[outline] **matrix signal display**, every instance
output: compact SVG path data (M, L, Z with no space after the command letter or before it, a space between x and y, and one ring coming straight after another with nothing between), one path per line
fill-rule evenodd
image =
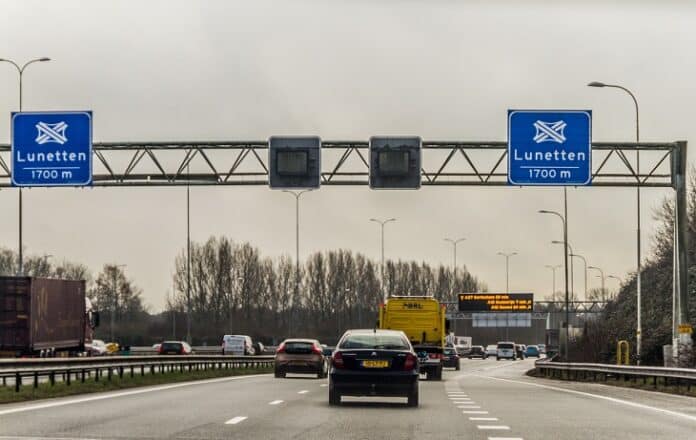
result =
M514 293L510 294L490 293L466 293L464 294L459 294L459 311L464 312L500 312L521 313L533 311L533 293Z

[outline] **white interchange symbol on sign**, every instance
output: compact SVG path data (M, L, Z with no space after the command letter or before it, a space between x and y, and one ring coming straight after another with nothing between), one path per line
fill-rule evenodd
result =
M41 145L48 143L57 143L61 145L65 144L68 140L65 133L68 125L63 121L57 123L51 124L44 122L40 122L36 124L37 132L36 142Z
M536 133L533 139L538 144L544 142L555 142L561 144L565 142L566 138L564 134L564 130L567 125L563 120L552 122L546 122L538 120L533 124L536 129Z

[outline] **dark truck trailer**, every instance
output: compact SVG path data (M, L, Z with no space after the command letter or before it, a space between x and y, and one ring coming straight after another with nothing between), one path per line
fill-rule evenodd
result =
M86 281L79 281L41 278L0 276L0 352L5 354L24 355L35 355L45 351L76 353L84 351L86 334Z

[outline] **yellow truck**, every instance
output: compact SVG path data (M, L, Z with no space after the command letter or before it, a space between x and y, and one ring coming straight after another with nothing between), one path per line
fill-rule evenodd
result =
M419 358L420 372L426 374L427 380L441 380L442 374L445 340L448 330L448 322L445 317L445 306L440 304L435 298L428 296L390 296L384 304L380 304L378 328L383 329L401 330L407 335Z

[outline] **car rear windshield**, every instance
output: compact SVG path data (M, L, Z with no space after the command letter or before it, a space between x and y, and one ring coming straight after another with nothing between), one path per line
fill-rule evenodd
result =
M509 344L503 343L502 344L498 344L497 348L498 347L500 349L514 349L514 345L513 344Z
M392 349L407 350L410 348L407 340L403 337L399 335L374 333L376 334L355 334L347 336L341 343L340 348L343 349Z
M308 354L312 353L313 344L308 342L285 342L285 352L289 354Z
M181 344L177 343L163 343L161 346L162 351L180 351L181 349Z

